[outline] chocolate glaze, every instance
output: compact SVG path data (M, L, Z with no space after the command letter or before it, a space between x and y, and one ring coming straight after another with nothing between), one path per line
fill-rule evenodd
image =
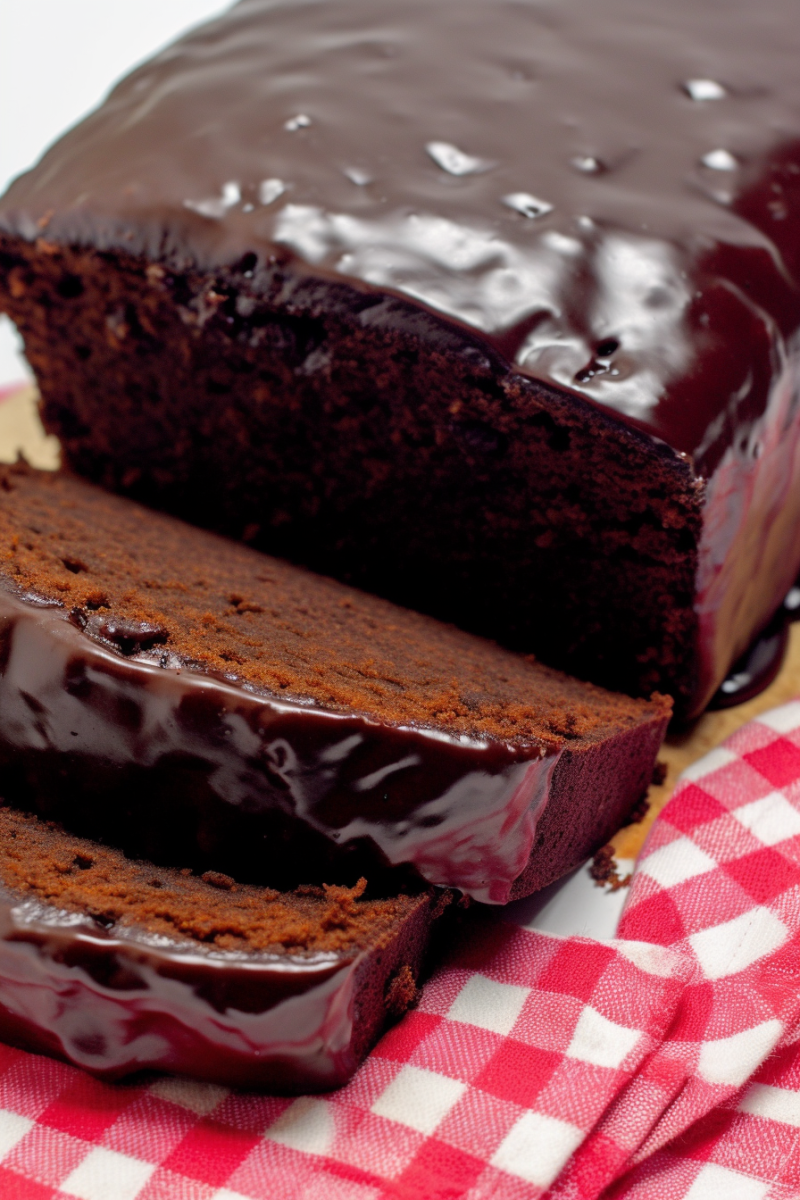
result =
M741 704L754 697L767 688L781 669L788 645L789 636L787 621L784 612L780 609L767 627L742 657L736 662L709 704L709 710L721 709Z
M158 1069L231 1085L268 1087L272 1091L322 1091L344 1083L370 1044L365 1025L374 1037L381 1023L383 988L398 965L410 963L417 972L432 900L423 897L405 924L381 945L337 953L269 955L213 951L124 928L104 931L87 917L65 912L0 889L0 1038L62 1059L111 1080L144 1069ZM370 967L378 990L377 997L366 995Z
M254 255L250 270L293 255L298 268L404 294L478 332L515 368L579 394L693 457L697 471L707 474L765 411L775 374L800 325L800 253L794 229L800 210L800 33L792 0L664 5L633 0L534 0L401 0L247 0L162 53L119 84L107 103L50 151L35 176L18 179L3 203L2 225L25 233L216 266Z
M153 627L137 631L97 617L93 626L57 607L0 591L0 762L3 796L11 803L61 821L73 831L114 844L133 856L180 866L209 867L281 887L307 882L351 882L363 873L373 880L399 867L431 883L456 887L482 901L504 903L528 863L561 750L541 744L517 745L383 723L277 698L194 669L160 649L137 649L141 637L153 644Z
M789 641L789 624L800 619L800 586L795 585L786 596L784 603L761 634L734 665L709 704L709 709L722 709L743 703L757 695L773 681L783 665Z
M740 656L748 652L755 632L764 629L796 579L800 561L800 357L794 354L776 372L766 410L751 427L740 430L706 483L702 533L699 546L695 604L698 620L698 696L701 700L688 715L696 715L715 692Z

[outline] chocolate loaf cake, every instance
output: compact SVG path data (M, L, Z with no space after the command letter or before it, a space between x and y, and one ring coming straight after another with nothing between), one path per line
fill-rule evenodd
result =
M667 690L684 716L698 712L779 604L800 567L798 332L800 328L800 27L792 0L714 4L595 0L246 0L139 68L0 201L0 303L19 325L41 389L44 418L74 469L96 481L500 640L584 677L636 694Z
M363 880L355 888L306 888L290 893L239 884L217 872L202 876L128 860L117 851L68 834L38 818L0 808L0 1039L62 1058L101 1077L115 1078L150 1067L230 1085L265 1087L272 1091L325 1090L344 1083L390 1019L399 1017L414 1000L418 975L433 921L447 907L448 895L427 893L363 900Z
M0 470L0 794L13 806L60 822L75 834L106 842L132 857L286 889L323 882L347 887L366 875L371 896L396 893L403 882L454 887L484 902L501 903L541 887L573 868L608 839L646 791L671 704L657 695L646 702L604 692L460 631L142 508L73 478L19 466Z

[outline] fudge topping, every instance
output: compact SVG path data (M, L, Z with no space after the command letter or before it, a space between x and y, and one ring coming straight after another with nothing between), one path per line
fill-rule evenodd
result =
M103 108L50 150L37 174L13 184L0 214L3 227L34 237L142 251L156 264L239 265L255 293L271 288L276 262L293 261L299 273L344 279L365 290L364 321L382 323L397 319L380 296L399 292L476 333L515 368L579 393L693 457L699 471L709 472L728 449L758 455L758 419L800 323L798 215L800 211L800 27L792 0L729 3L551 0L248 0L176 44L126 78Z

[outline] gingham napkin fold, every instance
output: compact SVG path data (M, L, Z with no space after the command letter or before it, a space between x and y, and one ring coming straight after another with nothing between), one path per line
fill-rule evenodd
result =
M328 1096L279 1099L164 1078L146 1084L107 1086L63 1064L0 1046L0 1196L13 1200L412 1200L511 1200L657 1197L664 1200L783 1200L800 1192L800 701L761 716L688 771L654 827L637 866L617 940L554 937L516 927L491 912L475 919L446 964L425 988L419 1006L387 1035L347 1087Z

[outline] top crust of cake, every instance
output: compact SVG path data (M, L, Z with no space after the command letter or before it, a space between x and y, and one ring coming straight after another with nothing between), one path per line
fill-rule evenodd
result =
M667 699L635 700L594 687L435 621L116 498L68 476L36 472L22 465L0 468L0 561L7 584L23 596L27 593L63 604L87 635L125 655L141 655L167 666L187 662L195 668L248 684L285 700L309 701L331 711L354 712L388 723L434 727L452 734L495 738L514 743L542 743L549 751L576 740L591 743L650 719L663 719L671 708Z
M298 277L345 280L365 294L363 321L376 325L398 319L377 303L384 292L401 293L484 337L517 370L585 398L693 458L699 475L708 473L766 406L778 363L800 321L800 252L796 229L800 208L800 26L793 0L647 3L637 0L372 0L247 0L179 41L123 80L103 105L48 152L41 164L14 184L0 207L0 228L27 240L122 250L161 266L240 269L256 294L289 293L274 267L294 260ZM202 322L222 298L209 293Z

